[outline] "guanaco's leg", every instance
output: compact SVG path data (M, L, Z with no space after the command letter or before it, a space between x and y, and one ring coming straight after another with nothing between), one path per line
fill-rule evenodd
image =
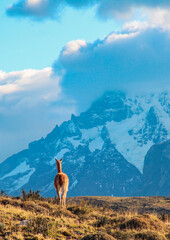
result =
M59 204L61 205L61 200L60 191L57 189L56 189L59 200Z
M62 197L62 202L63 206L66 206L66 199L67 191L64 191Z

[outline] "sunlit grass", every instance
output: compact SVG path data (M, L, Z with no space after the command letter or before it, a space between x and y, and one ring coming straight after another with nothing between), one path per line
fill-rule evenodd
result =
M16 239L20 240L27 239L33 240L54 239L81 239L89 234L89 239L93 239L94 234L107 234L115 239L126 240L144 239L149 240L162 240L169 239L170 228L168 211L170 210L170 198L124 198L102 197L85 197L69 198L67 208L60 208L54 199L36 199L35 196L24 199L14 199L4 196L0 196L0 239ZM23 220L27 221L22 226Z

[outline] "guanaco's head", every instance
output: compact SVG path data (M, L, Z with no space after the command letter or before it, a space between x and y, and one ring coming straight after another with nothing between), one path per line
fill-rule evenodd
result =
M61 164L63 160L63 159L62 157L59 161L57 158L55 158L56 162L56 167L57 165L58 172L62 172L61 165Z

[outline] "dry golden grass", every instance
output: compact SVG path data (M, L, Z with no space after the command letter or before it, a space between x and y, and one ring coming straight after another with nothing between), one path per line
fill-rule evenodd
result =
M127 198L105 197L81 197L69 198L67 208L61 209L56 203L55 199L18 199L0 196L0 239L31 240L56 239L60 240L69 239L94 239L98 239L143 240L166 240L170 239L170 225L169 221L170 203L170 198L159 197L139 198ZM26 220L24 225L21 224L23 220Z

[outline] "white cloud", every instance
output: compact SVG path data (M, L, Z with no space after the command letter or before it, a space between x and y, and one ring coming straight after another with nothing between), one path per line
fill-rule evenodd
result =
M116 33L113 33L107 36L105 40L105 44L111 44L116 41L119 41L123 39L126 39L135 37L138 33L139 32L128 32L130 33L125 34L127 33L118 33L120 34Z
M27 5L29 6L33 6L41 4L43 1L44 0L27 0Z
M38 91L42 90L42 98L45 96L48 91L49 85L51 90L54 89L56 96L58 95L60 91L59 82L60 81L59 77L55 77L55 80L53 79L52 74L52 69L50 68L46 68L42 70L37 70L29 69L17 72L13 72L7 73L0 71L0 98L8 94L14 94L19 92L23 93L24 92Z
M60 10L62 7L64 3L64 0L21 0L13 4L10 4L6 11L9 16L27 17L31 18L35 20L40 20L48 18L58 18L59 14L60 14Z
M50 18L54 19L58 17L62 11L65 6L68 6L76 8L91 7L96 5L96 9L98 16L104 19L111 18L127 21L136 20L140 21L143 14L147 14L151 19L155 18L154 23L157 27L161 23L161 27L168 24L170 8L170 1L166 0L106 0L78 0L80 1L74 0L19 0L15 3L10 5L7 10L7 14L10 16L16 16L29 17L35 20L40 20ZM160 17L160 21L155 16L153 15Z
M124 24L122 29L123 31L134 32L146 30L149 26L148 22L146 21L138 21L134 20L134 21L127 22Z
M29 97L35 104L39 102L40 100L44 101L50 101L57 100L59 99L59 95L61 91L60 84L60 77L58 76L54 76L52 70L52 68L48 67L50 68L45 68L41 70L28 69L21 71L11 72L7 73L0 71L0 101L7 100L11 98L11 97L19 99L19 101Z
M98 13L101 17L105 18L114 17L122 18L126 19L132 17L132 16L134 13L134 11L138 10L138 14L140 13L139 10L141 10L145 8L148 9L155 9L159 8L164 9L170 8L170 2L166 0L118 0L120 1L114 0L100 0L98 6Z
M72 54L78 52L78 51L81 47L85 47L87 44L85 40L76 40L74 41L68 42L64 48L62 53L63 55L67 55Z
M163 29L164 30L170 30L170 9L165 9L158 8L154 9L146 10L147 18L150 26L154 28L157 27L159 27Z
M0 162L8 156L25 148L29 142L40 138L50 132L54 128L57 123L59 124L70 117L71 113L75 113L75 108L74 103L69 103L66 98L62 94L60 84L60 77L52 73L52 68L46 68L41 70L28 69L21 71L7 73L0 71L0 145L1 149L0 156Z
M161 29L164 31L169 31L170 29L170 9L153 8L143 8L141 12L140 10L140 19L142 20L134 20L128 21L123 24L122 30L125 31L133 32L134 31L142 31L148 29L160 28Z
M61 82L61 86L64 92L70 99L74 99L77 103L80 110L86 109L96 97L99 97L105 90L117 89L141 91L143 90L154 91L158 89L166 89L170 79L170 47L169 49L170 38L168 32L161 31L157 29L146 28L136 22L132 24L126 25L126 29L133 30L132 32L120 33L111 33L103 40L98 40L93 43L84 43L82 47L75 48L74 54L65 54L65 50L67 47L64 48L54 65L54 69L57 74L62 68L65 73ZM76 43L72 42L73 47ZM138 30L142 28L142 32Z

